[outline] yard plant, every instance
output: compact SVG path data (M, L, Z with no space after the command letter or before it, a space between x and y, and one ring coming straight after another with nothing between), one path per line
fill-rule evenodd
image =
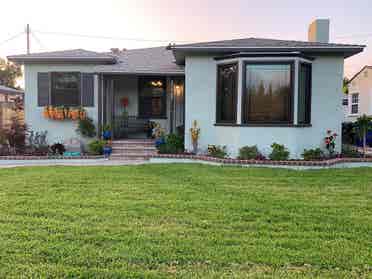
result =
M338 169L314 171L299 171L173 164L114 167L48 167L0 169L0 278L372 278L372 174L371 169Z

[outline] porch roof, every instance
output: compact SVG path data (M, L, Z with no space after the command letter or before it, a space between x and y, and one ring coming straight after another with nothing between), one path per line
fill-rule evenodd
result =
M157 75L155 74L164 75L184 75L184 66L176 64L172 51L167 49L165 46L159 47L127 50L121 51L115 55L117 63L110 65L100 65L95 67L95 71L100 73L115 74L140 74Z

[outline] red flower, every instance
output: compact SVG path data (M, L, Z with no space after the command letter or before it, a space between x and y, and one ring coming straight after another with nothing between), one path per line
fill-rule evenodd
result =
M327 134L330 134L332 131L331 130L327 130Z
M127 97L125 97L121 99L121 102L124 108L125 106L125 108L129 105L129 101Z

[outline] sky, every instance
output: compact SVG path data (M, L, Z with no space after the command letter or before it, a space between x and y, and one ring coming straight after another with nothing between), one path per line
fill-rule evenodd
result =
M0 57L26 52L26 37L23 33L10 41L6 40L24 31L26 24L30 24L31 32L31 52L37 52L81 48L97 51L107 51L111 48L137 48L166 45L170 42L181 43L254 37L296 40L307 40L308 25L316 18L327 18L331 19L330 34L330 42L372 45L372 21L370 0L314 0L310 1L288 0L222 0L155 0L66 0L62 1L48 0L1 0ZM367 47L364 52L345 61L345 76L350 77L366 64L372 65L372 48ZM86 36L67 36L67 34L77 34Z

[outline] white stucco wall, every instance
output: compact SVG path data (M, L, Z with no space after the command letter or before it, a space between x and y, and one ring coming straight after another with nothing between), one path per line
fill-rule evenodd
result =
M54 65L48 64L26 64L24 68L25 84L25 120L29 128L34 131L48 131L47 139L49 144L52 144L56 142L63 142L72 138L81 138L76 132L77 122L69 120L61 121L51 120L43 118L43 111L44 107L38 107L37 101L38 91L37 78L38 72L69 71L76 71L90 73L93 69L93 65L74 65L58 64ZM85 108L89 117L92 118L96 125L98 120L98 111L97 107L98 101L98 91L95 89L95 93L94 100L95 106ZM95 87L96 89L96 81L95 83Z
M205 153L208 144L223 145L227 146L230 156L236 157L240 147L247 145L257 145L259 149L264 155L268 155L271 151L270 145L274 142L283 144L289 149L292 158L299 158L305 148L323 147L323 140L326 134L326 130L330 129L341 136L341 125L343 117L342 102L342 93L343 57L317 57L313 62L312 85L312 126L304 128L294 127L229 127L215 126L216 104L216 62L213 57L199 56L186 57L185 77L186 99L185 108L186 112L185 125L185 148L192 151L190 132L193 120L197 120L201 131L199 143L200 151ZM336 147L338 153L341 149L341 137L338 137ZM240 101L238 101L238 122L240 118ZM242 86L240 81L238 86Z
M366 68L356 76L348 86L349 91L348 98L348 105L347 110L345 116L345 121L349 122L353 122L357 120L357 118L364 114L371 116L372 114L372 69ZM359 109L358 114L351 114L351 106L352 102L351 101L353 93L359 93Z

